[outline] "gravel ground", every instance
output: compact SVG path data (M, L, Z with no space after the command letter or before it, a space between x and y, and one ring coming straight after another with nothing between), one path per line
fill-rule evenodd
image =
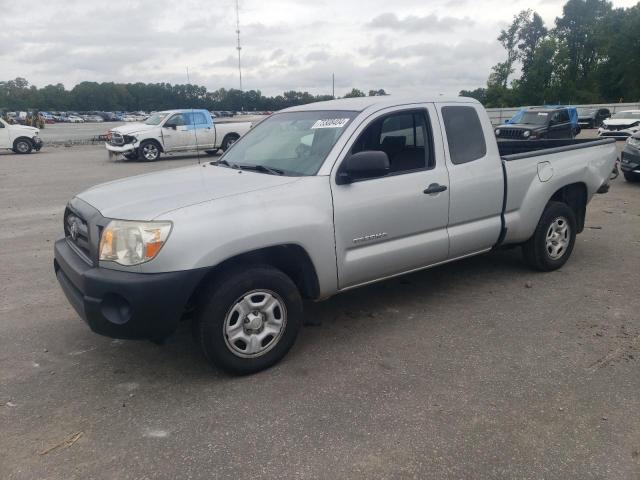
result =
M0 462L1 479L287 478L548 479L640 479L640 298L640 186L617 179L607 195L597 195L588 207L587 225L568 264L557 272L543 274L530 271L522 264L518 250L495 252L339 295L325 302L308 305L307 314L318 325L306 327L289 355L276 367L251 377L233 378L209 367L193 344L186 324L165 345L108 339L91 333L68 304L52 272L52 242L61 234L63 206L73 194L102 181L194 163L195 157L177 156L151 164L139 162L110 162L101 147L58 147L27 156L0 153Z

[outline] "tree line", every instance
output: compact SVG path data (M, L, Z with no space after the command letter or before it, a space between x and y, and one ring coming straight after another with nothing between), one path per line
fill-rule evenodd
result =
M292 106L314 102L334 99L332 95L313 95L307 92L288 91L276 96L265 96L258 90L243 91L223 88L210 92L205 87L191 84L149 83L80 82L70 90L66 90L63 84L50 85L40 88L30 84L26 79L20 77L10 81L0 81L0 109L9 110L72 111L153 111L180 108L204 108L210 110L237 111L274 111ZM354 88L346 97L365 96L363 92ZM370 90L368 95L385 95L385 90Z
M628 102L640 102L640 3L630 8L613 8L611 2L604 0L569 0L563 7L562 16L556 18L553 28L546 26L539 14L531 10L525 10L516 15L510 25L501 31L498 40L506 52L506 58L493 67L485 87L460 91L461 95L474 97L488 107L500 107L556 103L573 104Z

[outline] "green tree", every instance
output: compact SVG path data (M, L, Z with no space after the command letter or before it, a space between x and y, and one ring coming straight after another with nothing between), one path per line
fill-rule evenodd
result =
M345 98L362 97L366 96L365 93L358 89L354 88L343 97Z

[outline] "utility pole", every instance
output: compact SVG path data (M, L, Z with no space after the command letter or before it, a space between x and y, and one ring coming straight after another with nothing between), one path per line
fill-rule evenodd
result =
M334 100L335 98L335 75L336 74L332 73L332 96Z
M239 0L236 0L236 25L237 43L238 61L239 79L239 83L240 91L243 91L242 79L241 62L241 44L240 39L239 16Z

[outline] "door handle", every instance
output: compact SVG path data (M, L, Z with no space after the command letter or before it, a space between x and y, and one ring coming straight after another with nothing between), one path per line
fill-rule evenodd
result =
M446 191L447 190L447 186L445 185L441 185L437 183L431 183L428 188L423 191L424 194L434 194Z

